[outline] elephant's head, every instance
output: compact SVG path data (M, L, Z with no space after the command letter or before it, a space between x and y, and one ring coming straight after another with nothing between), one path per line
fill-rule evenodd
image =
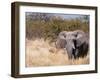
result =
M64 31L60 32L57 39L56 43L56 47L59 48L65 48L67 51L69 57L72 58L73 55L75 59L76 56L77 58L77 55L82 53L83 52L87 50L87 48L86 50L87 46L85 46L89 44L85 42L89 42L87 41L88 39L86 37L84 32L80 30L75 30L77 31L69 31L71 32Z
M72 33L74 32L72 32L63 31L59 33L56 43L56 47L59 48L66 48L66 44L67 45L75 49L74 40L75 42L75 37L76 35Z

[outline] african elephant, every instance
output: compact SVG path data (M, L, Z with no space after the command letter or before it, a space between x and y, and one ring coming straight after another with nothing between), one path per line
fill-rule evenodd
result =
M68 58L70 59L75 58L79 58L77 57L83 56L88 52L89 42L89 38L86 34L86 33L80 30L76 30L74 31L70 31L66 32L68 31L63 31L59 33L56 43L56 47L59 48L65 48L68 54Z

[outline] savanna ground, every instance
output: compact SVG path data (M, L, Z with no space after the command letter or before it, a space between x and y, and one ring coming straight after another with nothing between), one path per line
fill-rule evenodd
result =
M26 57L25 59L26 67L43 66L55 66L60 65L58 66L65 65L72 65L85 64L89 64L89 54L86 56L82 58L81 57L77 59L71 59L69 60L68 58L67 51L63 49L57 49L55 46L55 42L59 33L62 31L71 31L79 29L77 30L83 30L85 32L89 32L89 16L83 15L85 16L80 16L76 18L70 19L66 19L65 17L63 18L60 14L56 16L54 16L55 14L53 15L52 13L52 15L48 13L28 13L30 12L26 13L26 44L25 42L26 46Z
M61 50L56 49L54 43L50 44L49 41L45 41L42 39L37 39L33 41L31 40L26 40L26 65L27 67L38 66L46 66L61 65L65 65L80 64L89 64L89 55L85 56L87 57L77 59L75 60L73 59L69 60L68 57L67 52L63 49L59 49Z

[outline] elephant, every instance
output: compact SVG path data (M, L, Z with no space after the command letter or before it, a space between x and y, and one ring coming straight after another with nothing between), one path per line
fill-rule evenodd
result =
M83 56L87 55L89 44L89 35L87 35L84 31L80 30L76 30L74 31L63 31L59 33L56 43L56 48L62 48L66 50L68 54L68 58L70 59L74 58L75 59L79 57L85 57Z

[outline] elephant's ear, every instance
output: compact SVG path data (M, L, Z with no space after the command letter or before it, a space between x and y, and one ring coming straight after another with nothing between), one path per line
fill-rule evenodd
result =
M77 47L81 46L81 42L80 39L76 39L75 44L76 48Z
M65 46L67 43L65 39L62 39L60 42L60 46L61 48L65 48Z
M65 32L60 32L59 36L57 37L61 39L66 39L66 35Z
M76 47L78 47L82 45L85 41L84 37L77 37L76 40Z
M55 44L57 48L65 48L66 43L67 43L65 39L59 39L55 42L57 43Z

